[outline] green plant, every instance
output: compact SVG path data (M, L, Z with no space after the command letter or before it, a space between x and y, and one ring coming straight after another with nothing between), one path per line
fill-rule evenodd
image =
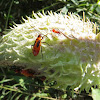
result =
M17 73L13 72L15 71L9 70L6 68L2 68L2 71L0 68L1 73L0 74L1 78L0 76L0 93L1 91L0 98L2 100L2 99L5 100L3 99L12 100L34 100L39 99L46 100L50 99L48 100L57 100L54 98L58 98L61 97L62 99L66 98L66 92L60 91L62 90L57 90L50 87L50 84L48 85L44 82L40 80L37 78L26 77Z
M13 27L12 31L5 35L1 38L0 51L0 65L3 66L13 66L22 67L35 70L41 73L40 75L45 75L47 80L50 82L52 81L56 81L58 83L53 87L61 89L66 89L69 85L72 90L80 88L80 92L81 91L85 89L88 93L90 88L90 87L94 85L95 86L99 84L100 83L98 75L99 75L100 59L99 51L100 47L100 37L99 39L100 34L99 32L96 36L96 29L92 27L96 27L95 24L91 23L89 20L85 21L85 15L82 21L78 15L71 14L63 16L62 14L53 13L48 11L49 15L38 13L38 15L34 13L33 14L34 19L27 17L28 19L27 20L23 19L26 22L19 25L15 24L14 29ZM41 53L40 53L36 56L35 57L32 53L31 45L34 44L34 43L36 39L39 34L46 35L42 41L47 43L50 45L44 44L42 44L42 50L43 58L41 57ZM52 32L52 29L56 29L61 32L64 34L59 34Z

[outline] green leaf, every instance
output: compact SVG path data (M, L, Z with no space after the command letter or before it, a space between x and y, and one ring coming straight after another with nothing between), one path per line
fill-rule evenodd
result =
M63 94L65 95L62 95L62 97L64 100L67 96L67 94Z
M0 81L0 83L8 82L14 80L12 79L4 79L6 80L2 79L4 80Z
M17 92L13 92L15 93L11 96L10 100L13 100L15 98L13 97L17 97L15 96L19 93Z
M16 98L15 100L19 100L22 95L23 94L19 94Z
M35 96L40 97L47 97L48 96L47 93L36 93Z
M78 5L80 3L76 0L70 0L76 5Z
M86 11L88 9L84 8L77 8L77 10L76 8L77 12Z
M27 96L26 95L25 100L29 100L29 96Z
M25 81L23 79L19 79L19 84L24 88L22 89L27 90L27 88L25 86Z
M93 100L100 100L100 89L93 89L92 87L92 96Z
M99 5L96 9L97 13L100 14L100 7Z
M30 100L33 100L37 97L33 96L35 97L31 97Z
M63 15L64 14L67 14L68 10L69 9L65 6L64 6L61 11Z

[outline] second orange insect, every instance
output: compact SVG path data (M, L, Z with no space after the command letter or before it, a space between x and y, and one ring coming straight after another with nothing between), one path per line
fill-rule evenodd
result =
M41 45L41 41L43 38L41 34L39 34L34 44L35 45L31 45L33 46L32 51L33 55L36 56L37 56L40 50Z

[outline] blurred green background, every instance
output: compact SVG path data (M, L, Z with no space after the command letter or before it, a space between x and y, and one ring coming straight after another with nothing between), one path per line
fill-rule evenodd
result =
M43 9L45 12L46 13L48 11L52 10L54 12L60 13L58 12L66 13L70 12L77 13L81 16L82 16L83 12L84 11L87 18L88 18L93 22L95 23L96 22L98 26L97 28L97 32L100 31L100 0L0 0L0 32L2 32L6 29L7 29L13 25L13 22L18 23L16 24L20 23L22 16L25 18L27 17L25 16L29 16L31 17L32 15L32 11L36 12L36 13L40 11L40 13Z

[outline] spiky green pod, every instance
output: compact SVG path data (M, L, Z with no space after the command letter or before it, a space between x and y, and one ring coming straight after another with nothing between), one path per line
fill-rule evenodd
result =
M34 69L34 70L39 69L46 76L48 80L53 80L57 81L57 83L56 87L59 88L65 89L66 87L70 85L72 89L78 88L85 89L86 89L87 93L88 91L92 85L99 85L100 81L100 34L97 35L92 32L94 32L93 28L94 24L89 21L85 22L83 18L83 20L77 15L71 14L63 16L64 15L53 13L49 13L49 15L47 15L39 13L37 14L33 13L33 15L35 19L28 17L27 20L23 19L26 22L19 25L14 26L14 27L11 32L5 35L1 38L0 49L0 65L3 66L13 66L13 65ZM44 42L46 43L42 43L42 52L41 52L36 56L33 55L31 45L33 45L36 39L39 34L45 35L42 41L40 42ZM52 29L55 29L63 33L63 34L59 34L52 32ZM63 35L64 33L66 37Z

